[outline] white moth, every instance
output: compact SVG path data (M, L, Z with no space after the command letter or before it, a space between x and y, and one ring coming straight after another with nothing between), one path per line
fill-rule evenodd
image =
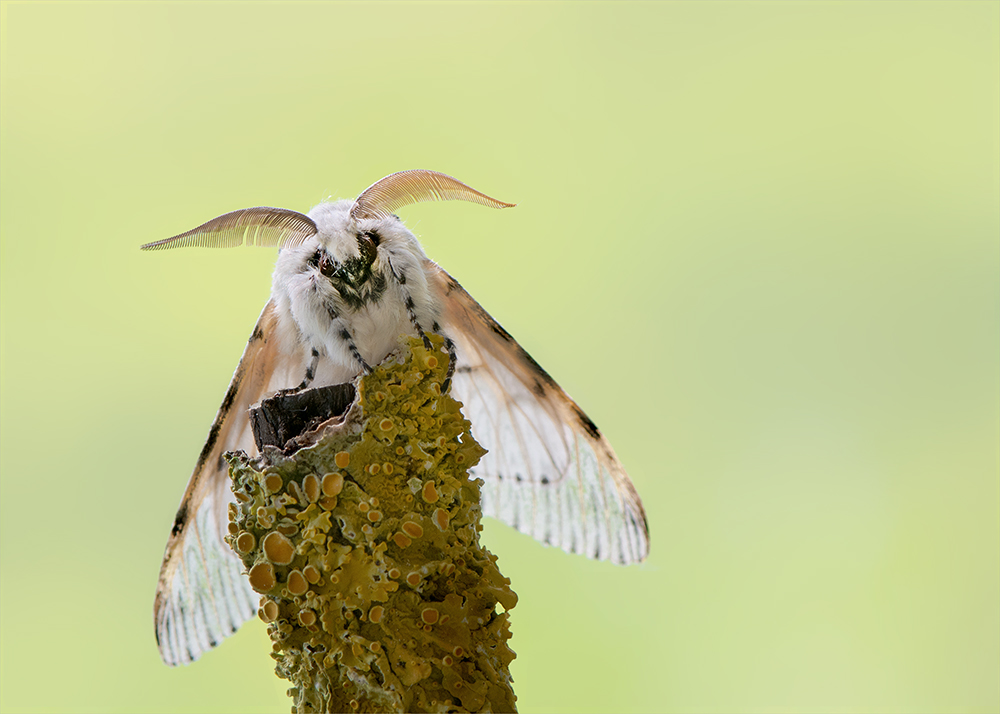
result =
M418 241L393 212L406 205L427 200L465 200L496 208L510 207L446 175L424 170L395 173L373 184L355 200L319 204L306 215L290 210L260 207L230 212L180 235L143 246L144 250L191 246L225 247L243 245L280 246L271 294L244 351L185 492L166 547L155 599L155 629L161 657L169 666L192 662L256 613L258 597L250 587L241 563L224 542L231 496L224 453L231 450L256 451L249 424L248 408L277 391L347 382L376 365L396 347L400 335L442 334L453 357L452 389L487 454L472 472L483 480L482 511L547 544L590 557L624 564L644 560L648 551L648 531L641 501L611 446L588 417L556 383L452 277L426 257Z

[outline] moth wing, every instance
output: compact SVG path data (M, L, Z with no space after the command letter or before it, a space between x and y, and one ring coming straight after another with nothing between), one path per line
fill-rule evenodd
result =
M489 451L471 472L483 480L482 498L483 514L493 516L542 542L593 558L624 564L643 560L648 555L648 529L641 500L608 441L580 408L520 346L448 273L428 260L428 274L442 304L441 325L445 334L455 342L457 357L452 389L472 424L473 435Z
M161 657L168 665L188 664L231 634L256 612L259 596L250 588L242 563L223 540L228 524L228 503L233 502L224 453L231 450L255 451L247 410L265 394L294 384L294 374L304 375L305 361L296 351L281 347L287 336L280 334L274 303L269 301L262 312L240 360L183 497L164 554L154 604L155 630Z

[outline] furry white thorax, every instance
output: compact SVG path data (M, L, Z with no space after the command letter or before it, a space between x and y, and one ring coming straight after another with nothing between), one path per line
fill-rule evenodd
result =
M430 293L424 265L426 257L417 239L398 218L353 220L349 213L353 201L317 204L308 214L318 227L318 233L298 246L281 250L273 273L272 294L285 340L297 343L284 346L304 351L303 358L308 365L313 349L320 355L316 383L332 383L349 380L362 370L359 356L370 366L375 366L397 346L399 335L417 335L414 318L424 331L433 331L442 307ZM358 292L346 296L315 264L317 251L325 252L334 265L341 266L363 258L358 236L367 232L377 235L376 256L370 268L370 277L358 286ZM407 301L412 299L412 308L407 308Z

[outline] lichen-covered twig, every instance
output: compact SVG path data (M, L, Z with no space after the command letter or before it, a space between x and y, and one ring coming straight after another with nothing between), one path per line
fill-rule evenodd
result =
M515 697L511 686L508 614L517 601L493 555L479 545L480 509L479 481L469 479L468 470L485 452L473 439L457 402L440 390L448 369L441 339L431 334L432 350L416 338L358 383L358 398L340 424L324 427L305 439L315 442L288 456L268 447L259 460L231 454L231 475L238 504L230 508L230 543L247 567L252 587L262 595L258 616L267 623L278 675L292 681L293 712L515 711Z

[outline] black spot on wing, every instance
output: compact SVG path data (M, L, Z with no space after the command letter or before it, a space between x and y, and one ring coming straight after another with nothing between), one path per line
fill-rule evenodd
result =
M476 302L469 297L479 318L489 326L492 332L504 341L513 345L518 351L521 357L530 367L537 377L534 381L533 390L539 397L545 395L542 387L547 386L559 390L558 384L516 341L491 315ZM451 276L446 274L446 295L456 289L462 290L461 285Z
M637 527L641 527L647 541L649 540L649 528L641 502L639 506L640 513L638 521L634 515L630 513L630 519Z
M488 324L493 333L506 342L515 342L512 336L494 319L483 309L477 305L480 318Z
M227 412L232 406L235 400L236 395L240 385L242 375L239 375L230 385L220 406L220 410L223 412Z
M539 396L545 395L543 385L558 388L557 383L514 339L496 320L477 304L481 318L488 324L493 332L506 342L513 344L519 352L520 356L530 367L536 376L532 390Z
M207 439L199 456L197 463L197 468L201 468L206 461L209 455L214 448L218 439L222 427L223 415L220 415L212 425Z
M533 371L536 375L536 385L540 379L543 384L552 387L559 387L554 379L532 358L530 354L518 345L517 346L524 361L528 363ZM541 393L537 392L541 396L543 392Z
M218 414L210 429L209 434L197 461L197 468L201 468L217 442L222 425L235 401L236 396L241 385L243 377L243 372L241 368L235 375L224 397ZM250 338L250 342L262 337L262 333L258 326Z
M503 340L509 342L513 341L512 336L496 322L491 322L490 324L491 330Z
M187 521L188 513L188 506L186 502L182 503L175 516L174 523L170 534L175 537L181 530Z
M596 424L574 403L573 408L580 423L592 438L598 439L602 436Z

